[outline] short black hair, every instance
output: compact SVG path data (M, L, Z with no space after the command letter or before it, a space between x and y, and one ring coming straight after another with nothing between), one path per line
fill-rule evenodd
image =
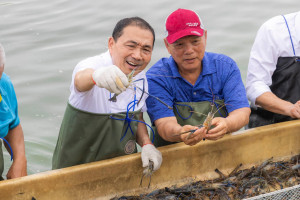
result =
M112 36L115 41L117 41L118 38L122 36L123 32L123 29L128 26L131 25L139 27L143 29L148 30L152 33L153 37L153 45L154 47L155 38L155 34L154 30L148 22L147 22L143 19L139 17L133 17L129 18L125 18L120 20L116 25L113 31Z

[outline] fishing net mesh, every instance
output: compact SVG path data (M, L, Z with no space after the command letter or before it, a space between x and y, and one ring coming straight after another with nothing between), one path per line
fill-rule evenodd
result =
M300 185L296 185L296 186L291 187L280 190L275 191L270 193L260 195L255 197L245 199L248 200L300 200Z

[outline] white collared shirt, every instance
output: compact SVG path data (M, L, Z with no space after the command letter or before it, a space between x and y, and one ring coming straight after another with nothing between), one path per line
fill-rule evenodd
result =
M250 54L246 84L246 90L248 99L251 103L251 107L256 107L255 104L256 98L263 94L263 93L271 91L269 87L272 83L272 76L276 68L278 57L290 57L294 56L294 54L291 42L289 33L284 19L281 15L272 18L265 22L260 28L257 33L256 38L251 51ZM296 56L300 56L300 11L298 12L284 15L287 21L292 38Z
M117 102L108 101L114 94L103 88L95 86L90 90L85 92L81 92L76 89L74 82L75 74L79 71L88 68L97 69L108 66L113 65L111 57L109 51L101 54L100 55L88 58L78 63L73 72L71 85L70 88L71 93L69 99L69 103L76 108L82 110L94 113L110 113L127 112L127 106L130 102L134 100L135 92L134 87L130 86L123 92L117 96ZM147 110L145 102L147 95L145 92L138 106L136 106L134 110L136 111L140 109L144 112ZM134 76L134 80L144 79L145 83L145 91L148 92L148 85L144 70ZM136 89L136 99L139 100L142 93L140 89ZM141 80L132 84L132 85L136 85L140 88L143 88L143 84Z

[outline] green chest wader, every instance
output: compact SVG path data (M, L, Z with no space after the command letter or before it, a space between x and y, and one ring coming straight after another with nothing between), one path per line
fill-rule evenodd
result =
M182 126L186 125L190 125L197 126L203 124L204 121L207 115L212 109L211 102L207 101L203 101L201 102L177 102L173 108L174 113L178 123ZM215 100L215 104L213 107L213 111L211 112L215 113L214 117L226 117L227 115L227 111L224 105L218 112L216 105L217 105L219 109L220 107L225 104L223 100ZM163 146L176 143L177 142L169 142L162 139L157 131L157 129L155 129L155 134L154 143L156 147Z
M97 114L86 112L75 108L68 103L60 130L59 135L52 162L52 168L55 169L67 167L85 163L107 159L137 152L136 143L136 134L138 122L132 121L130 123L130 127L128 127L128 121L118 120L116 119L125 119L127 113L119 113ZM134 112L129 112L128 117L133 120L138 120L139 118L140 111L136 111Z

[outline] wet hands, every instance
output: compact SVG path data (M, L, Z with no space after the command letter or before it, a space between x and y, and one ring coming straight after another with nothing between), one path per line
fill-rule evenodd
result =
M194 126L188 125L183 126L181 130L180 129L180 134L175 134L180 136L181 141L182 141L186 144L192 146L198 143L202 140L204 139L215 140L221 139L225 134L230 132L229 126L230 128L229 122L227 118L217 117L213 119L211 123L211 129L208 130L208 128L204 127L199 128L198 126Z
M142 163L144 168L148 167L149 168L150 161L154 162L153 163L153 171L155 171L159 169L161 165L162 161L162 157L161 152L157 150L154 146L155 145L149 144L147 144L142 147L141 157L142 161Z
M10 179L26 176L27 174L27 161L23 159L24 160L20 159L22 160L14 160L10 168L7 173L6 177L8 178L6 179Z
M95 83L98 87L107 89L108 90L112 93L119 94L124 91L125 91L129 84L128 78L117 66L113 65L109 66L98 69L93 72L92 77Z
M208 131L205 137L206 139L213 140L217 140L222 138L225 134L230 132L229 126L229 122L228 119L220 117L217 117L212 120L212 124L211 124L213 128L209 130Z
M180 133L186 132L188 133L180 134L180 139L186 144L192 146L198 143L205 138L206 133L206 129L207 128L203 127L200 128L196 126L186 125L185 126L184 125L180 131ZM188 131L189 131L191 132L187 132Z
M290 105L290 107L289 114L290 112L289 116L293 118L298 118L299 120L300 116L300 101L297 101L294 105L293 103L291 107Z

